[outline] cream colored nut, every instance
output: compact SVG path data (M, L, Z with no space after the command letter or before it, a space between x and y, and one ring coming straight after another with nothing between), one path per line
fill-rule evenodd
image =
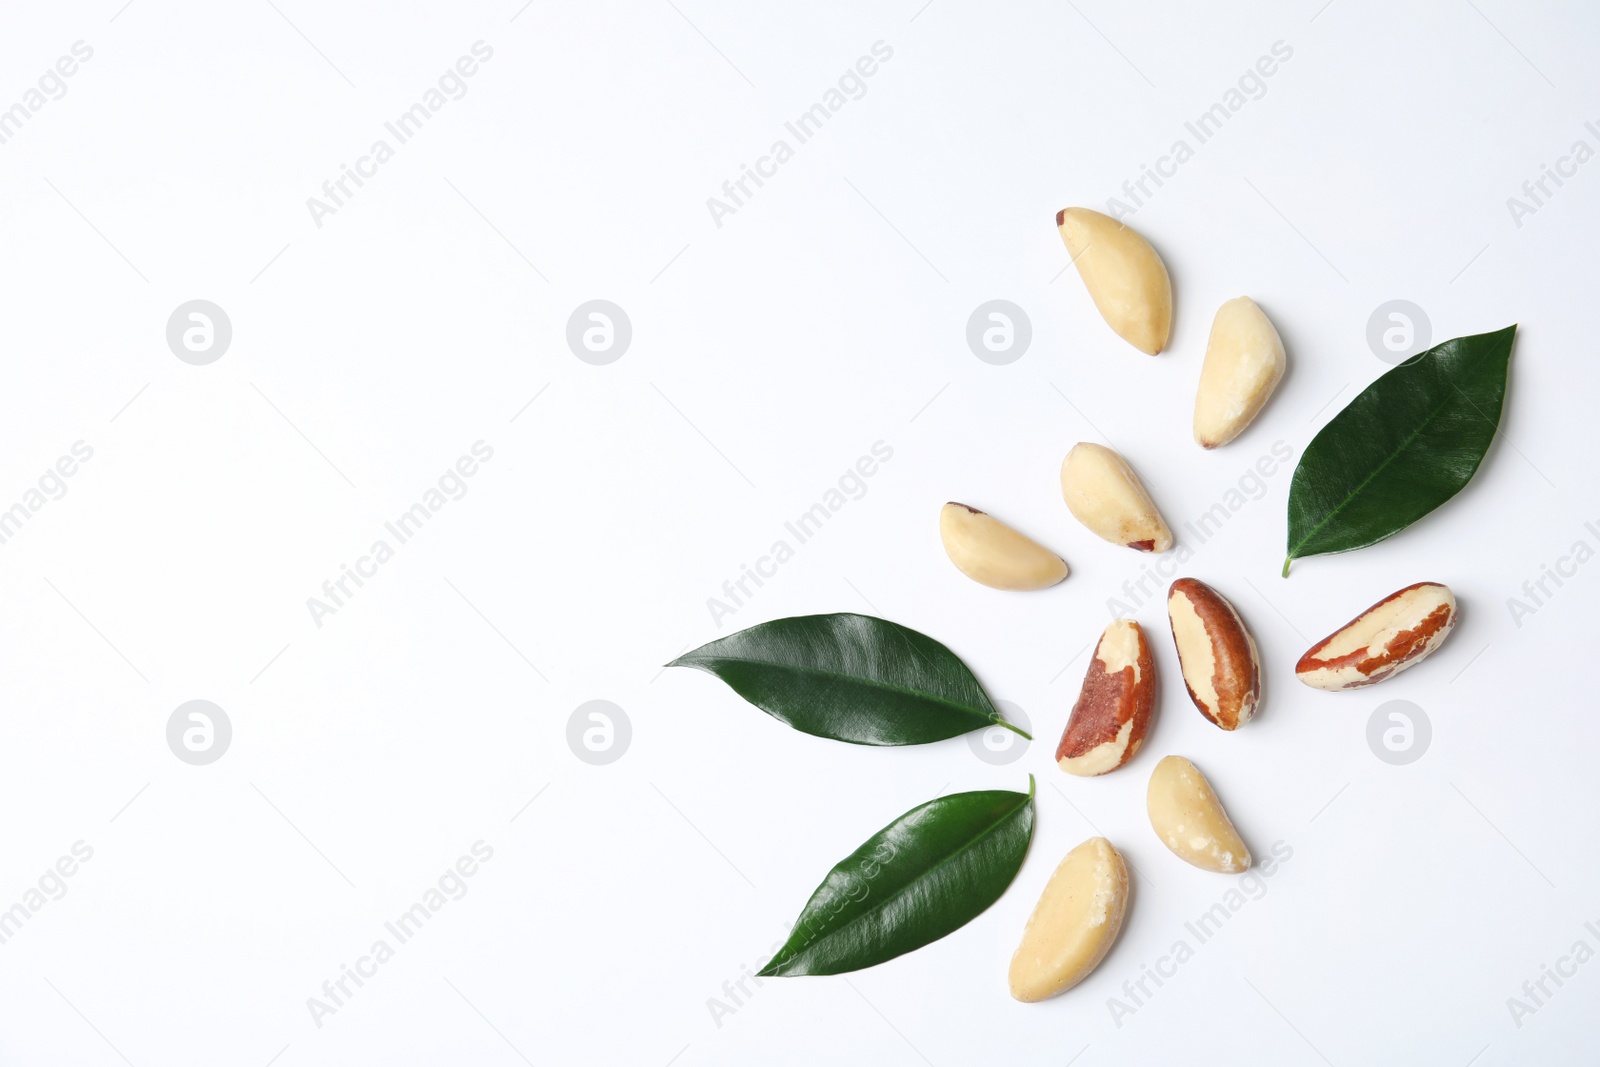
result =
M1085 527L1105 540L1142 551L1164 552L1172 547L1173 539L1171 532L1139 478L1122 457L1112 450L1097 444L1083 442L1074 446L1064 460L1061 470L1061 485L1063 497L1070 511Z
M1147 809L1152 826L1160 840L1178 857L1201 869L1222 873L1238 873L1250 867L1252 858L1207 780L1193 763L1181 756L1169 755L1161 760L1153 771L1147 790Z
M1142 743L1155 705L1156 678L1153 656L1140 626L1135 622L1119 619L1106 628L1098 643L1076 703L1056 751L1056 760L1063 771L1080 776L1095 776L1117 769L1134 757Z
M1443 584L1424 582L1405 587L1373 605L1349 623L1308 650L1297 663L1296 676L1308 686L1329 691L1347 690L1374 684L1415 665L1439 647L1457 620L1456 602L1451 590Z
M1068 575L1068 567L1063 560L1036 542L984 512L964 504L951 502L944 505L940 514L940 532L945 550L957 568L979 583L1001 590L1036 590L1056 585Z
M1087 977L1106 955L1117 936L1123 920L1128 892L1127 869L1121 856L1106 839L1095 836L1070 851L1051 876L1029 920L1009 968L1010 995L1021 1002L1036 1002L1058 995Z
M1096 307L1113 331L1141 351L1154 356L1166 346L1170 331L1172 304L1170 280L1162 259L1144 237L1114 218L1086 208L1068 208L1057 213L1057 227Z
M1193 578L1179 578L1169 589L1168 609L1171 628L1184 680L1192 701L1208 720L1225 730L1234 730L1254 716L1260 698L1261 672L1257 645L1234 606L1209 586Z
M1194 436L1197 443L1210 450L1233 440L1258 414L1282 378L1287 363L1283 345L1276 328L1250 297L1239 297L1222 304L1214 319L1203 363L1194 414Z

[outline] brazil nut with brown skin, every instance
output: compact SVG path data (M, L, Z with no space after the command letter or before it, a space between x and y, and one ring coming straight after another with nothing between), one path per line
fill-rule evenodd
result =
M1170 586L1168 604L1170 625L1184 680L1191 700L1209 721L1230 732L1252 718L1260 699L1261 672L1257 645L1234 606L1208 585L1193 578L1180 578Z
M1438 648L1454 625L1458 615L1454 594L1447 586L1438 583L1424 582L1410 585L1377 602L1333 634L1314 645L1301 658L1296 667L1297 677L1308 686L1329 691L1341 691L1374 684L1412 667Z
M1142 743L1155 705L1156 687L1155 663L1148 643L1138 623L1120 619L1108 625L1097 644L1079 696L1055 754L1059 767L1068 773L1080 776L1097 776L1119 768L1133 758Z

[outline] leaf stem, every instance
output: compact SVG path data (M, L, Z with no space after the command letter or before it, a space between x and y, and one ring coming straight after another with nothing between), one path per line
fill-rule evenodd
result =
M993 720L995 724L1010 730L1028 740L1033 740L1030 734L1001 718L997 714Z
M1286 557L1280 577L1287 578L1292 560L1292 557Z

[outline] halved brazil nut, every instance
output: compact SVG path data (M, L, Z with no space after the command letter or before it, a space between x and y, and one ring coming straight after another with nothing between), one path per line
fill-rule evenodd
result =
M1068 575L1068 567L1061 558L1029 538L984 512L964 504L952 502L944 505L940 514L940 534L947 554L959 570L979 583L1001 590L1036 590L1055 585Z
M1247 849L1206 778L1193 763L1181 756L1169 755L1161 760L1153 771L1147 790L1147 808L1152 827L1165 845L1178 857L1201 869L1222 873L1234 873L1246 870L1252 862Z
M1205 353L1195 405L1193 429L1196 442L1210 450L1233 440L1258 414L1282 378L1286 364L1284 346L1274 325L1250 297L1239 297L1224 303L1215 316Z
M1097 644L1081 690L1055 754L1058 764L1066 772L1080 776L1095 776L1114 770L1132 759L1142 743L1155 703L1156 681L1153 656L1140 626L1135 622L1118 619L1107 627Z
M1224 730L1235 730L1254 715L1260 698L1261 672L1257 645L1234 606L1208 585L1193 578L1180 578L1170 586L1168 604L1169 620L1184 680L1192 701L1206 718Z
M1121 456L1111 449L1094 443L1082 442L1071 449L1061 465L1061 485L1063 497L1073 516L1092 532L1108 541L1141 551L1163 552L1173 547L1172 533L1137 475Z
M1171 283L1163 261L1146 239L1122 222L1088 208L1068 208L1057 213L1057 227L1096 307L1113 331L1141 351L1154 356L1166 346L1170 331L1172 311Z
M1106 955L1121 929L1128 895L1127 869L1121 855L1106 839L1095 836L1070 851L1053 873L1028 921L1009 968L1010 995L1021 1002L1036 1002L1058 995L1087 977Z
M1330 636L1317 643L1302 656L1296 667L1297 677L1308 686L1329 691L1347 690L1374 684L1415 665L1439 647L1455 623L1457 615L1455 597L1447 585L1425 582L1410 585L1379 601Z

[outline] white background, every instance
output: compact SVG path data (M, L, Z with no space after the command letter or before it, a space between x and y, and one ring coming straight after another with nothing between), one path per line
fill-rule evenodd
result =
M0 507L10 507L80 439L94 457L0 549L0 908L11 907L80 839L94 855L0 950L0 1062L20 1064L919 1064L1152 1062L1200 1048L1242 1063L1571 1064L1592 1050L1600 964L1591 961L1518 1027L1506 1004L1599 921L1592 606L1600 564L1586 564L1518 627L1506 604L1600 520L1593 455L1593 244L1600 221L1600 163L1581 170L1518 227L1505 201L1582 138L1600 92L1595 11L1575 0L1180 4L797 4L756 12L714 2L363 4L114 0L9 10L0 40L0 107L10 107L79 39L94 55L0 150L0 288L5 328L0 414ZM1359 554L1303 560L1280 580L1288 466L1203 546L1183 531L1280 440L1292 451L1384 369L1364 338L1373 309L1398 297L1425 308L1436 340L1521 323L1502 433L1467 491L1407 532ZM1166 678L1159 721L1136 761L1102 780L1067 779L1050 760L1110 598L1148 562L1079 528L1060 502L1056 467L1076 440L1110 441L1134 464L1194 555L1184 569L1231 596L1256 632L1269 676L1262 714L1232 736L1202 722L1182 693L1159 597L1137 606ZM907 750L858 749L789 731L704 674L659 668L685 648L768 618L833 610L876 612L942 639L1033 722L1038 740L1011 766L982 763L963 739ZM1012 890L968 927L923 950L850 977L769 981L727 1015L708 1003L766 955L829 866L903 810L948 790L1022 787L1039 777L1037 835ZM1061 206L1103 206L1280 40L1293 58L1130 219L1165 256L1177 297L1171 350L1149 359L1116 339L1094 311L1051 222ZM1166 854L1144 818L1145 778L1168 751L1201 764L1259 857L1281 840L1293 858L1137 1012L1114 1019L1109 1003L1234 884ZM1064 852L1099 831L1140 870L1121 940L1089 981L1044 1005L1013 1003L1004 973L1027 913ZM1422 579L1448 582L1464 605L1459 628L1432 660L1377 689L1330 696L1292 680L1302 649L1393 588ZM1257 298L1284 335L1291 370L1261 418L1230 447L1204 454L1189 438L1193 393L1212 311L1241 292ZM1005 595L966 581L941 553L935 513L947 498L986 508L1059 550L1074 572L1055 590ZM479 439L495 450L467 488L320 628L306 605ZM429 925L319 1027L306 1005L480 839L494 855ZM720 629L705 605L880 439L894 457ZM866 87L720 228L705 206L879 40L894 50ZM480 39L494 56L345 206L316 226L306 205ZM163 334L174 307L200 297L227 310L234 341L211 366L180 363ZM567 349L567 316L594 297L622 305L635 335L620 361L593 367ZM981 363L963 336L973 308L999 297L1026 309L1033 344L1010 366ZM220 761L190 767L166 746L167 717L191 698L219 703L235 733ZM1367 748L1367 718L1391 698L1424 708L1434 740L1419 762L1391 767ZM591 767L568 749L567 718L592 698L625 708L634 737L619 761Z

